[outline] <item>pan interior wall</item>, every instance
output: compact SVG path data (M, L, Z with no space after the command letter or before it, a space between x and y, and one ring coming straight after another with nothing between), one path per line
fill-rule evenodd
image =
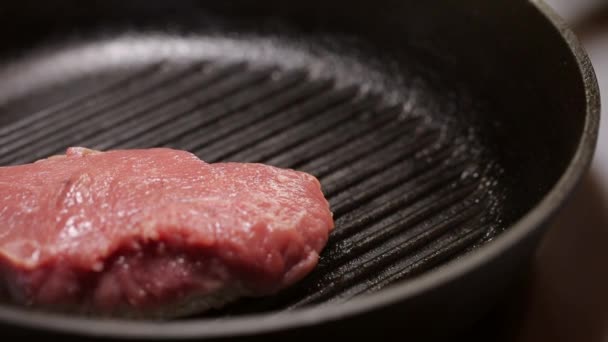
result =
M16 165L63 153L71 145L103 150L129 148L169 147L191 151L207 162L231 161L264 163L309 172L320 179L335 216L336 227L317 267L309 277L289 290L270 298L241 300L224 309L205 314L212 317L297 308L343 301L380 290L434 269L493 239L508 224L500 209L511 198L503 185L503 170L479 128L460 118L485 116L493 109L461 81L445 77L439 62L413 49L399 56L380 55L363 42L347 36L327 36L293 40L287 36L210 34L182 37L166 34L134 33L46 45L0 67L3 86L0 98L0 165Z

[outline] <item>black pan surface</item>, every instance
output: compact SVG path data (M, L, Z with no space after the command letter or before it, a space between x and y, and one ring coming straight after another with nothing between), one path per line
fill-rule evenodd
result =
M439 271L500 238L555 185L571 158L583 128L583 120L566 119L567 111L587 106L580 88L570 93L579 101L557 103L539 95L545 84L516 82L526 70L496 75L492 87L487 86L482 63L476 68L454 68L461 56L449 55L443 44L411 39L398 40L382 31L382 24L371 15L367 19L376 27L363 35L345 18L329 23L340 2L330 3L323 15L304 4L288 7L268 1L257 5L246 4L188 2L170 7L134 3L97 5L87 11L59 3L36 10L26 3L8 10L50 25L47 33L23 34L31 46L17 39L0 64L0 165L18 165L63 152L71 145L103 150L163 146L191 151L207 162L231 161L258 162L305 171L319 177L334 212L336 227L315 271L302 282L274 297L242 300L219 310L177 320L183 329L166 330L172 337L231 336L231 331L219 328L222 323L241 324L242 332L254 329L247 320L270 320L277 315L337 308L356 299L370 297ZM114 321L103 332L94 320L81 322L43 314L40 319L64 331L87 331L102 335L163 337L156 330ZM410 10L440 17L444 11L410 4ZM547 113L554 113L553 130L548 134L535 129L548 127ZM302 315L299 323L313 324L315 317ZM219 324L204 330L188 323ZM362 18L354 5L349 11L351 18ZM578 63L572 55L564 62L574 68ZM386 28L397 25L387 20ZM552 39L562 39L555 31ZM419 24L418 30L431 30Z
M432 86L446 88L446 83L433 85L424 75L407 75L402 84L382 89L392 82L389 74L366 69L365 65L347 66L344 59L332 68L330 51L319 52L322 57L307 56L305 52L251 39L241 42L220 38L208 40L203 37L175 40L144 36L60 49L58 55L42 57L38 64L64 58L71 69L75 66L90 76L74 75L74 79L51 80L49 86L2 108L10 116L2 129L0 161L4 165L25 163L63 152L69 146L82 146L101 150L163 146L191 151L207 162L231 161L263 163L306 171L318 177L332 208L337 227L316 272L293 294L287 294L270 307L283 308L336 300L342 301L358 294L375 291L404 278L432 267L492 237L501 229L498 201L504 193L498 181L499 166L476 140L474 131L459 130L433 114L476 110L463 89L453 89L451 94L442 94ZM143 54L125 68L127 57L120 56L120 66L95 66L108 58L103 50L130 54L133 47ZM289 53L307 60L298 66L282 66L279 61ZM268 62L247 56L256 46L266 50ZM28 64L22 68L58 71L58 66ZM358 80L349 81L347 71L358 67ZM227 56L207 57L203 52L216 49ZM27 111L20 102L35 103L43 107ZM179 59L178 45L187 46L189 55ZM380 78L377 86L367 80L374 76ZM220 48L224 44L233 46L234 52ZM161 60L161 49L168 49Z

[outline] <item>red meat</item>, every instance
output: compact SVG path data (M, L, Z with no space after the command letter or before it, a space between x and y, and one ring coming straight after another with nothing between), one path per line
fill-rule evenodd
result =
M70 148L65 156L57 156L26 165L0 168L0 281L9 300L22 305L89 314L132 316L173 316L196 312L219 306L238 297L271 295L300 280L314 268L334 224L328 202L324 197L318 180L309 174L259 164L235 163L207 164L188 152L169 149L125 150L98 152L82 148Z

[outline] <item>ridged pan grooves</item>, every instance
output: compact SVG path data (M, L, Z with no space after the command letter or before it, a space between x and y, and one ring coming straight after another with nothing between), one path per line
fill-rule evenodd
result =
M293 309L308 305L330 303L377 291L396 282L429 270L478 243L488 232L494 219L491 207L493 202L484 179L485 166L467 139L450 135L443 127L424 117L411 114L403 104L388 103L380 94L362 92L357 86L338 87L330 75L323 79L313 78L304 70L285 70L275 67L257 67L244 63L227 64L210 61L186 64L165 61L125 73L100 72L98 84L73 82L74 92L44 93L46 108L20 113L24 102L17 101L0 109L11 116L19 112L18 119L0 127L0 164L16 164L29 162L62 152L68 145L103 149L165 146L193 151L207 162L226 161L260 162L310 172L319 178L334 213L336 226L321 257L318 267L303 281L275 296L261 300L244 299L210 315L219 316L270 310ZM37 94L30 94L30 101L36 101Z

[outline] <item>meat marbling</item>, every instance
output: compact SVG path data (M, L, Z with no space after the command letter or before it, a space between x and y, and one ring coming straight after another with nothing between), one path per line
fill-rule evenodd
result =
M222 305L239 297L271 295L299 281L313 269L334 225L329 205L316 178L306 173L253 163L206 163L188 152L163 148L101 152L77 147L68 149L65 155L48 158L31 164L0 168L0 286L9 301L31 307L97 315L141 317L171 317L198 312Z

